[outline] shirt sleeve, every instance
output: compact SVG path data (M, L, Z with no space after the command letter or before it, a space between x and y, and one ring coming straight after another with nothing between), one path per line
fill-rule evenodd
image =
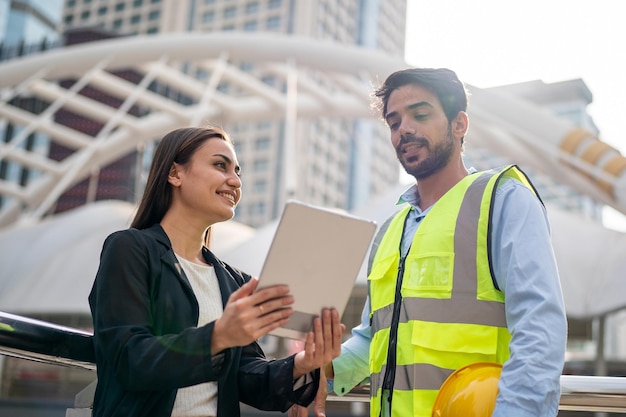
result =
M369 298L367 298L361 316L361 323L352 329L352 337L347 340L342 344L340 356L333 360L334 379L329 381L329 392L334 391L337 395L342 396L349 393L353 388L361 384L369 382L369 350L371 338L369 317L370 315Z
M567 335L567 325L564 304L556 262L551 242L549 226L545 208L531 190L514 180L507 179L498 187L494 207L492 241L492 252L495 277L499 288L504 292L507 325L512 335L509 360L504 364L499 384L499 392L492 417L506 417L557 416L560 393L560 377L563 369Z

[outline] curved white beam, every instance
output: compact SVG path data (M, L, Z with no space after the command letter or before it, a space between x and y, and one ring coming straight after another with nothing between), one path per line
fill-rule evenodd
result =
M210 119L220 123L236 120L262 120L281 119L292 112L299 118L330 117L359 118L379 118L370 108L371 89L392 72L409 66L402 59L372 50L325 41L268 33L217 32L213 33L182 33L120 38L70 46L0 63L0 126L3 119L17 125L16 134L0 148L0 160L42 170L40 176L25 187L2 185L0 196L5 197L0 212L0 226L8 224L23 216L42 217L66 189L89 176L93 170L112 162L145 142L159 137L164 131ZM573 125L520 99L468 86L472 94L469 110L472 122L468 140L502 155L512 162L522 162L626 214L626 158L597 139L577 131ZM42 163L41 156L21 150L27 134L39 132L75 152L62 162ZM102 123L106 128L93 138L56 122L59 110L69 110ZM13 98L38 98L51 104L40 114L30 113L13 105ZM103 91L125 104L116 108L77 93L85 87ZM145 87L152 81L184 94L188 100L183 103ZM297 93L292 96L296 108L287 112L288 101L286 85L295 69ZM121 77L120 72L136 74L134 83ZM139 114L128 114L132 103L142 109ZM78 80L65 89L58 80ZM228 83L226 90L217 89L218 83ZM274 83L268 83L265 77L273 77ZM196 69L204 70L205 76L200 76Z

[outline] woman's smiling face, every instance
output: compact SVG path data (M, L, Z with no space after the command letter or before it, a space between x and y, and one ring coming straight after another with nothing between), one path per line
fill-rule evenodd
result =
M228 142L220 138L210 138L201 145L192 156L188 164L182 165L175 163L170 174L170 183L178 189L177 197L182 205L188 210L208 219L210 224L227 220L234 216L235 208L241 197L241 180L239 176L240 169L233 146Z

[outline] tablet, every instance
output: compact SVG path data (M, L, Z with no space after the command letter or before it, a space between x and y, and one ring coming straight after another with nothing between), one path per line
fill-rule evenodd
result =
M322 309L334 307L342 315L349 299L358 274L376 230L376 222L330 209L318 207L293 200L286 203L259 277L259 288L280 284L287 284L294 299L294 313L287 324L269 333L277 336L303 340L311 329L313 319L321 313Z

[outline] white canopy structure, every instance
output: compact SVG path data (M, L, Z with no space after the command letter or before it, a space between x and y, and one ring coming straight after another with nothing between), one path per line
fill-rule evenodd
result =
M97 271L101 249L105 238L114 231L128 228L136 207L129 203L117 201L100 201L30 224L23 223L0 231L0 311L26 315L42 313L90 314L87 298ZM212 241L217 252L225 251L254 236L254 229L233 221L215 224L212 229Z
M183 33L128 37L76 45L0 63L0 119L17 127L7 143L0 143L0 160L20 165L37 172L37 178L24 186L0 179L0 285L0 310L23 312L26 305L55 310L79 290L83 301L93 277L102 240L113 229L124 227L129 218L128 209L108 207L110 218L100 212L86 221L82 216L100 208L96 205L41 221L64 191L88 177L93 170L106 165L165 132L181 126L196 125L207 119L225 122L236 119L255 120L283 118L292 107L299 117L379 117L368 107L371 88L392 72L409 66L403 60L378 52L357 47L276 34L227 32L223 33ZM591 134L518 98L469 86L472 96L470 102L471 127L468 141L549 176L626 214L626 157ZM584 317L600 315L626 306L626 293L623 263L618 254L626 252L625 236L550 207L554 233L554 242L563 281L569 315ZM31 133L40 133L75 152L60 162L23 148L22 144ZM246 256L224 250L224 258L253 273L257 271L245 264L256 256L263 260L265 247L253 245L255 241L268 243L272 235L271 224L238 249L246 249ZM95 138L57 123L57 114L62 108L101 122L104 127ZM117 110L78 93L88 85L120 98L123 103ZM384 203L373 203L357 214L381 221L392 209L384 205L395 202L396 192L391 197L383 196ZM155 81L171 86L192 99L186 105L147 89ZM280 81L274 88L240 67L241 61L270 72ZM38 98L50 104L40 113L30 113L15 103L21 98ZM113 73L124 70L140 75L135 84ZM221 81L228 81L237 93L231 95L216 88ZM85 301L66 308L84 311ZM66 88L57 81L67 79L77 80ZM142 108L139 116L128 112L134 107ZM49 302L33 297L50 296ZM192 74L187 69L191 67L199 69ZM286 92L280 85L290 85Z

